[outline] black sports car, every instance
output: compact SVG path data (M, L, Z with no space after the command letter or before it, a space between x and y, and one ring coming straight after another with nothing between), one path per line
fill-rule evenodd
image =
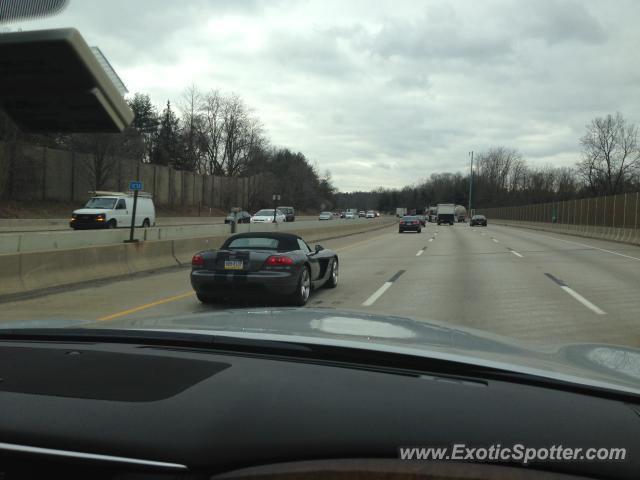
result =
M312 289L324 286L330 288L337 287L339 258L335 252L317 245L313 251L300 236L288 233L254 232L237 234L229 237L219 249L203 251L194 255L192 260L191 283L199 300L204 303L213 303L234 292L243 294L250 290L256 290L283 296L295 305L301 306L306 304Z

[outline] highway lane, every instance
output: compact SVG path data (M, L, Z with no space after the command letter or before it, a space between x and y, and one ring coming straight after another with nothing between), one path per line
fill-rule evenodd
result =
M336 249L340 256L340 283L337 289L321 289L312 295L308 306L355 310L404 316L457 326L463 326L544 344L558 342L606 342L640 347L640 248L616 243L495 225L471 228L466 224L438 227L430 223L421 234L398 234L396 227L325 242L323 246ZM137 318L195 313L229 307L200 305L192 294L186 269L172 269L113 281L98 282L84 287L0 304L0 320L62 318L88 319ZM234 307L257 307L265 304L261 301L230 305Z

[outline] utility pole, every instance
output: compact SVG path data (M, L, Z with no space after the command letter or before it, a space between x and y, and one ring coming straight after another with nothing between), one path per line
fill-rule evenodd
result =
M472 208L472 197L473 175L473 170L474 152L472 151L468 153L471 159L470 162L470 170L469 191L468 211L468 215L470 219L472 215L471 206Z

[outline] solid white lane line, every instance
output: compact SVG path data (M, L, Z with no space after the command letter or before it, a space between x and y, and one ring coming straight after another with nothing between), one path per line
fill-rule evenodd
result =
M511 252L512 253L518 257L522 258L524 256L519 253L513 250L510 250Z
M565 285L560 287L561 288L570 295L585 306L590 309L597 314L601 315L605 315L606 313L598 307L589 301L581 295L573 290L569 287Z
M600 251L611 254L638 261L640 261L640 258L628 255L602 248L586 244L579 242L571 241L552 236L553 235L547 235L535 232L537 233L534 234L546 238L550 238L565 243L577 245L591 249L599 250Z
M562 242L563 242L577 245L601 251L607 253L638 261L640 261L640 258L628 255L613 251L578 242L570 241L550 236L546 236Z
M416 256L419 256L423 254L424 253L424 249L421 250L416 253Z
M377 301L377 299L381 297L386 291L386 290L390 288L393 283L394 282L385 282L385 283L361 305L366 306L370 306Z

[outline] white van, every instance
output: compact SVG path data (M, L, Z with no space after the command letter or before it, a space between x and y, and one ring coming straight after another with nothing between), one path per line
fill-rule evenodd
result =
M95 195L88 201L84 208L74 211L70 220L70 227L74 229L84 229L130 227L133 213L133 194L118 192L98 192L89 192ZM136 217L135 226L144 228L154 226L156 221L155 209L151 194L139 192L136 210Z

